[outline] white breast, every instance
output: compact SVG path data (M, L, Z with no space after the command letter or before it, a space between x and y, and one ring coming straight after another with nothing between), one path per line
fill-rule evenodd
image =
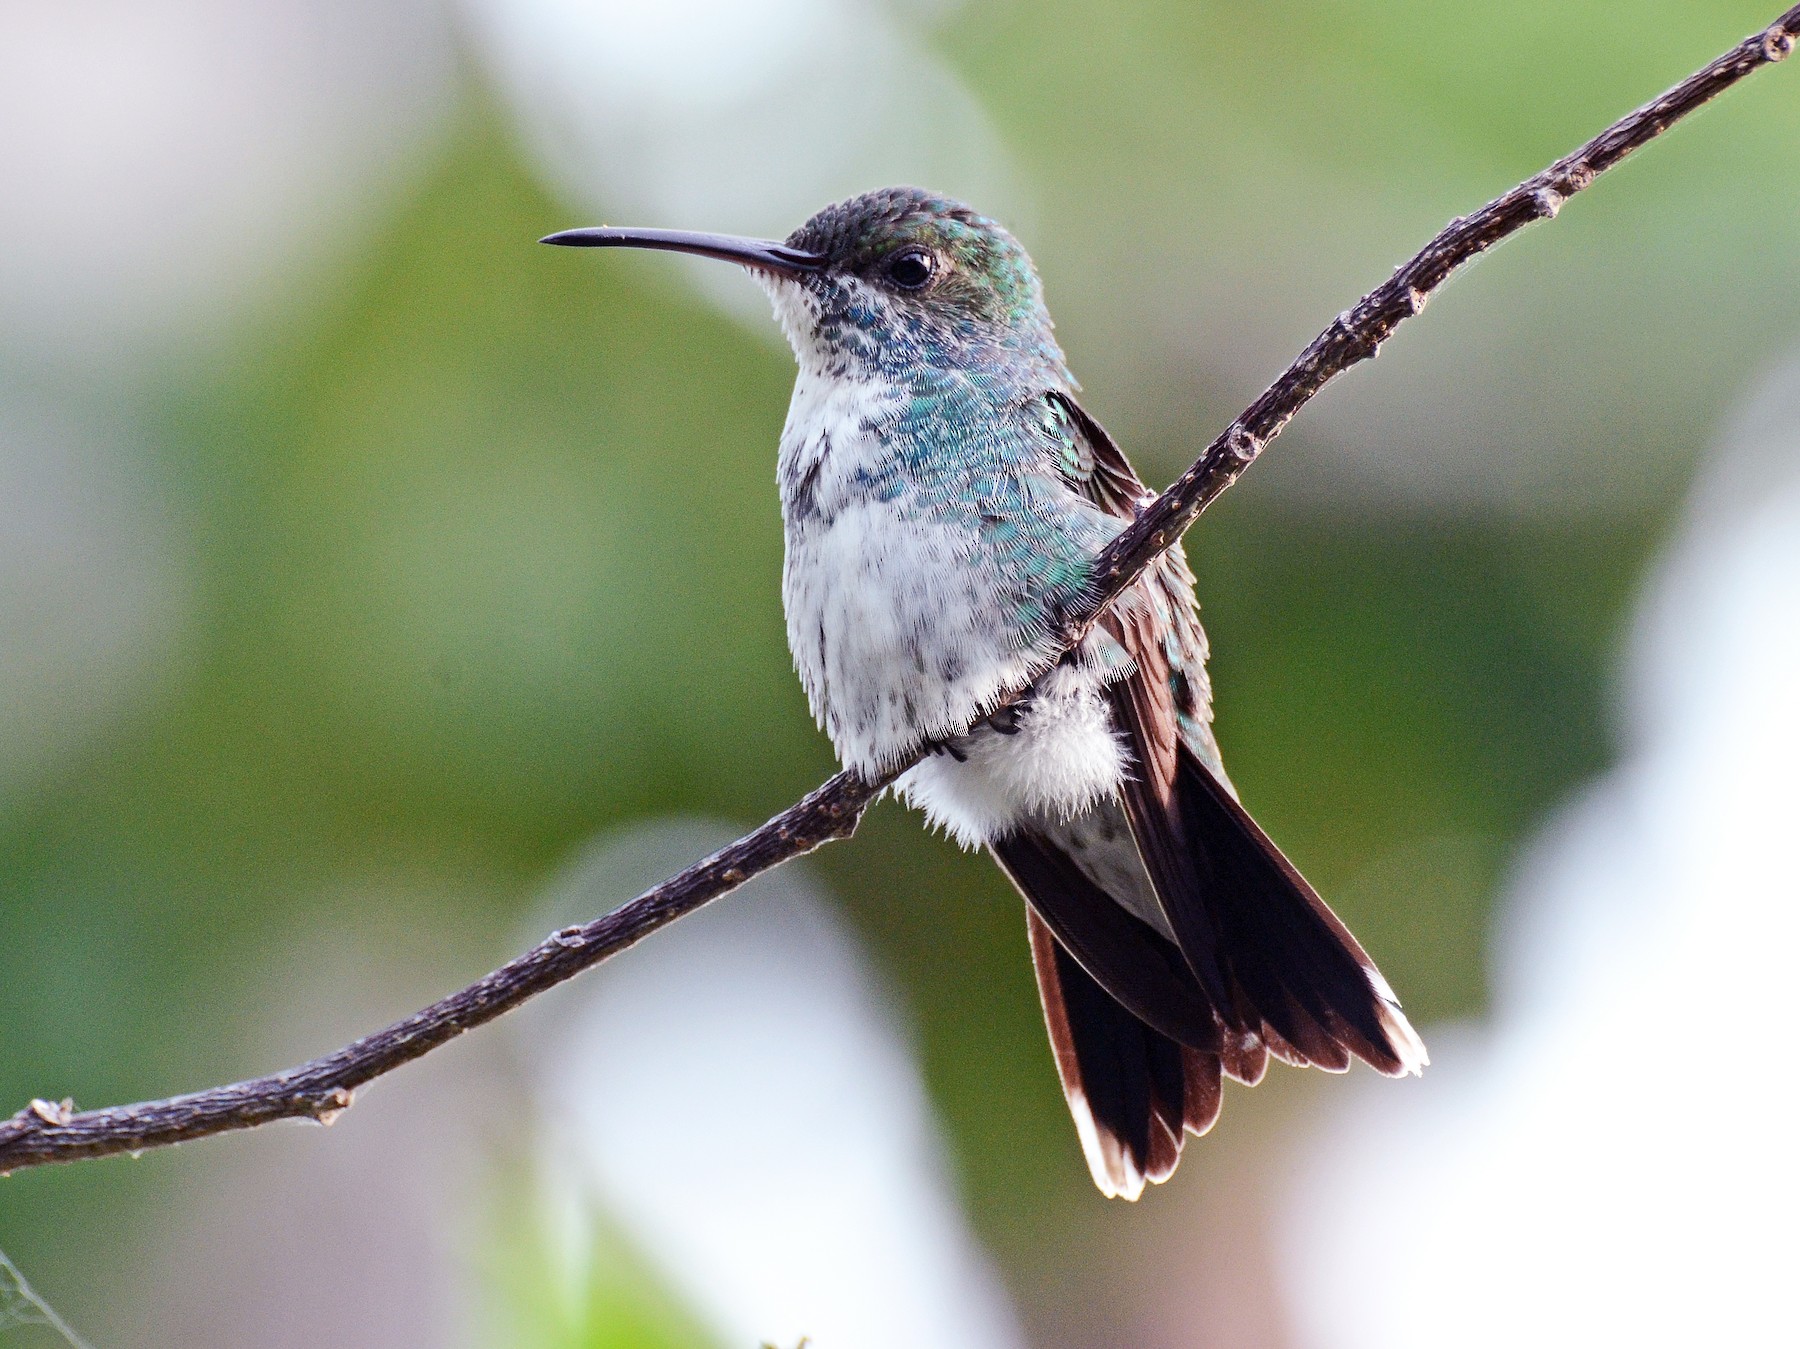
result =
M911 493L885 502L870 491L867 475L880 469L885 449L877 430L900 396L884 383L825 377L802 368L782 442L779 471L786 536L784 593L790 648L815 715L846 765L877 772L924 740L960 731L1001 692L1031 673L1030 653L1018 651L998 617L1003 601L995 579L967 562L975 542L967 527L920 510Z

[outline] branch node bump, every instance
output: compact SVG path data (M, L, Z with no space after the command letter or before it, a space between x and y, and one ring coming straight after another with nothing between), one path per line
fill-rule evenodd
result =
M1379 337L1362 331L1357 323L1355 310L1346 310L1339 314L1331 326L1337 339L1343 343L1351 354L1351 360L1345 364L1353 364L1365 359L1371 359L1379 353L1381 342Z
M569 948L578 948L585 944L585 935L582 927L576 925L557 930L552 935L550 940L560 947Z
M353 1092L347 1088L340 1087L335 1089L320 1101L313 1104L311 1111L313 1117L322 1127L329 1127L346 1111L352 1106L354 1101Z
M1795 44L1794 35L1788 32L1784 26L1779 26L1768 31L1763 35L1761 44L1763 57L1766 62L1773 64L1785 59L1793 51Z
M1553 219L1558 213L1565 198L1556 188L1549 186L1540 186L1532 194L1534 212L1542 219Z
M1233 424L1224 438L1224 448L1240 466L1248 466L1260 453L1263 447L1262 441L1240 425Z
M1596 170L1584 160L1577 160L1566 168L1557 178L1560 189L1565 198L1585 189L1594 181Z
M73 1099L65 1098L59 1102L50 1102L40 1098L33 1098L25 1109L40 1121L51 1126L64 1127L70 1123L74 1113Z

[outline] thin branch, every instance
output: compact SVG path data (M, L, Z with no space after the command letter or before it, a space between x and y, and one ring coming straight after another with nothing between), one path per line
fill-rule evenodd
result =
M89 1111L37 1100L0 1125L0 1171L153 1148L293 1117L328 1123L351 1105L354 1089L495 1018L786 860L853 833L867 807L909 763L873 783L844 771L751 834L590 924L563 930L471 986L325 1057L270 1076L160 1101ZM1388 280L1335 319L1307 348L1097 560L1090 590L1061 620L1055 634L1060 650L1072 646L1107 604L1118 597L1232 483L1307 402L1336 376L1377 354L1380 344L1461 266L1535 221L1552 218L1566 199L1585 188L1600 174L1756 69L1787 57L1800 35L1800 5L1577 150L1467 217L1454 220Z
M0 1251L0 1331L14 1326L39 1325L47 1327L58 1335L73 1349L89 1349L88 1345L32 1287L4 1251Z
M28 1166L148 1149L288 1118L310 1118L328 1124L352 1104L352 1093L358 1087L499 1016L772 867L834 839L848 837L884 785L841 772L796 804L748 835L594 922L561 930L488 976L404 1019L325 1056L280 1073L191 1094L129 1106L74 1113L69 1104L35 1100L0 1127L0 1173Z

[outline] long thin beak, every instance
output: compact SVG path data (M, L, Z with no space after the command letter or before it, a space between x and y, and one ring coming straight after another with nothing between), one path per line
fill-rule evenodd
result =
M539 241L546 244L583 247L626 247L681 252L734 262L747 267L786 274L801 274L819 271L825 264L825 257L789 247L782 242L678 230L597 227L567 230L549 235Z

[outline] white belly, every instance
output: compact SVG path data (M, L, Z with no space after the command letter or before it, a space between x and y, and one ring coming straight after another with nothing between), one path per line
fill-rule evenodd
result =
M955 753L941 752L928 757L897 780L899 794L964 846L974 849L1026 822L1055 833L1112 800L1125 772L1125 751L1113 725L1098 671L1080 667L1061 666L1041 676L1030 700L1019 707L1015 729L1008 734L985 725L951 743Z

